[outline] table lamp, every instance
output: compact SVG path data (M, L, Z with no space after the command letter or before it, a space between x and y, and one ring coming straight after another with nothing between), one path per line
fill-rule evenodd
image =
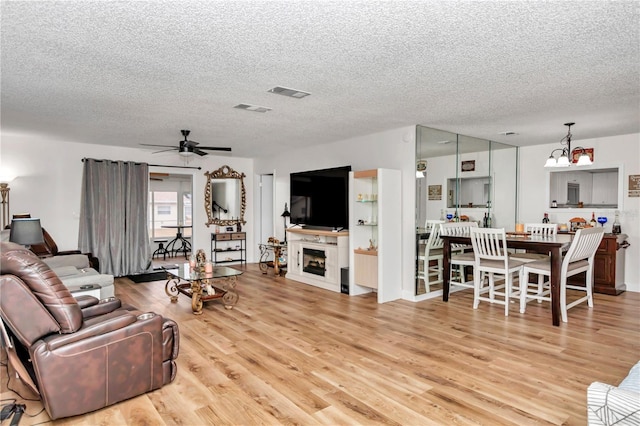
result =
M40 223L40 219L36 218L24 218L22 219L13 219L11 225L9 241L23 245L29 250L31 245L44 243L42 228Z
M284 239L284 243L287 243L287 236L286 232L287 228L286 224L287 220L287 217L290 217L291 215L288 209L287 203L285 203L285 207L284 211L281 215L284 219L284 235L285 235Z

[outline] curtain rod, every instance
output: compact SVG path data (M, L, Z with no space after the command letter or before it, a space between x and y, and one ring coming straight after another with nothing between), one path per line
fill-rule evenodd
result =
M148 166L157 167L178 168L190 169L194 169L201 170L202 168L198 166L199 167L190 166L186 166L166 165L152 164L148 164ZM98 162L107 161L115 161L113 160L101 160L93 159ZM81 161L83 162L89 158L82 158ZM136 162L137 166L138 165L143 163Z

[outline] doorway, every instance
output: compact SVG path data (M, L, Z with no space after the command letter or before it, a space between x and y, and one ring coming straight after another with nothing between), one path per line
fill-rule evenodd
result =
M193 176L189 174L180 174L165 172L149 172L148 222L148 228L151 254L154 267L172 264L182 261L190 255L193 242L193 234L192 230L193 222Z
M260 193L259 197L260 211L259 229L257 233L259 237L259 243L264 243L271 237L275 235L274 216L274 178L273 174L264 174L259 176L259 185Z

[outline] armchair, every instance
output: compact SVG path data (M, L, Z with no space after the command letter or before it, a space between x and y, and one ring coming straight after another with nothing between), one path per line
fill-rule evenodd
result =
M84 414L159 388L173 381L176 374L176 360L179 350L179 331L176 322L154 313L143 313L113 297L101 300L91 296L81 296L75 299L48 265L31 252L17 244L1 242L0 247L0 318L3 331L2 340L10 361L22 381L39 395L48 414L53 419Z

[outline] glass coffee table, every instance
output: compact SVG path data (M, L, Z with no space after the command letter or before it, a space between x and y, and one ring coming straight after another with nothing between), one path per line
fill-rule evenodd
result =
M203 302L205 302L216 299L221 299L226 309L232 309L237 302L239 297L235 290L237 279L243 272L226 266L215 266L212 272L206 272L191 268L188 263L184 263L173 269L165 269L167 276L167 282L165 286L165 292L171 299L171 303L176 303L178 299L178 294L183 294L191 298L192 302L192 308L194 315L201 315Z

